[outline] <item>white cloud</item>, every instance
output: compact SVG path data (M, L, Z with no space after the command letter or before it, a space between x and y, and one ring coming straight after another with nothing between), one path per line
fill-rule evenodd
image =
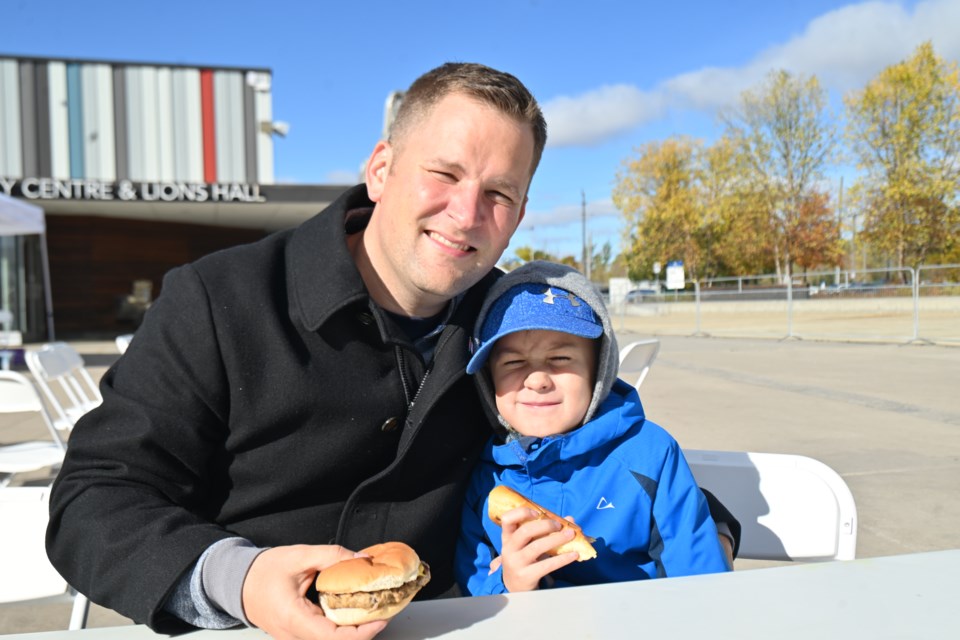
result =
M519 228L527 231L567 226L573 223L581 224L583 216L584 207L580 204L574 205L560 205L549 211L528 211ZM614 206L611 199L587 202L585 207L588 227L594 225L599 221L612 218L618 221L623 216Z
M884 2L871 2L847 6L830 12L812 21L802 35L786 43L763 52L752 65L762 69L783 68L806 74L816 74L827 87L841 91L848 91L862 86L885 67L909 56L920 43L930 39L939 55L954 59L960 54L960 3L956 0L930 0L918 4L912 14L899 4Z
M633 86L622 84L613 86L604 86L577 97L559 97L544 104L544 113L549 125L549 142L551 146L564 146L587 145L603 140L633 126L638 122L653 120L664 114L663 95L647 93Z
M768 48L743 67L708 67L666 79L649 92L627 84L603 87L575 97L564 96L545 102L544 107L550 130L549 146L572 146L597 144L638 126L659 119L667 109L678 108L715 109L734 103L742 91L755 85L771 71L780 68L807 75L815 74L826 88L841 93L862 86L883 68L907 57L922 41L931 40L938 54L949 59L960 59L960 0L927 0L916 5L912 12L896 2L869 2L854 4L831 11L811 21L802 33L785 43Z
M342 170L334 170L327 173L324 179L325 183L337 185L353 185L362 181L360 172L356 170Z

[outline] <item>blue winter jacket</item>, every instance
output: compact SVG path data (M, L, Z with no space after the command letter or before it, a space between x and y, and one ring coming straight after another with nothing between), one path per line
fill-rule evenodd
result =
M464 504L455 568L458 581L465 594L478 595L505 593L501 569L489 574L490 562L501 553L501 530L487 515L487 494L497 484L505 484L560 516L573 516L586 535L596 538L597 559L575 562L551 574L550 586L582 585L728 571L728 566L704 497L693 477L677 442L662 428L646 419L635 388L618 379L594 420L569 433L526 443L488 444L473 475Z

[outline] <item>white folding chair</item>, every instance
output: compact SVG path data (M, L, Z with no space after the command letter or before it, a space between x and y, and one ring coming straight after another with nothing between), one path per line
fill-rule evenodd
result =
M55 428L48 412L31 381L21 374L10 371L0 371L0 413L23 413L36 412L40 415L51 436L51 441L33 440L0 446L0 487L5 487L17 473L37 471L47 468L57 467L62 463L65 451L65 445Z
M82 356L64 341L44 344L40 349L27 351L25 358L28 367L41 389L46 400L52 409L55 427L68 432L80 417L103 402L102 397L96 384L86 368Z
M73 605L68 629L73 630L85 628L89 607L88 599L80 594L75 594L48 560L45 548L45 533L48 521L49 487L32 487L8 487L0 489L0 564L0 603L18 602L43 598L73 597Z
M798 455L731 451L683 450L699 486L713 493L742 524L739 558L799 561L851 560L855 558L857 533L857 513L854 498L844 480L830 467L812 458Z
M115 342L118 352L121 354L125 353L131 342L133 338L133 334L123 334L119 335L115 338Z
M634 383L634 387L639 389L658 354L660 349L660 341L654 338L630 342L619 351L619 371L639 372L639 376Z

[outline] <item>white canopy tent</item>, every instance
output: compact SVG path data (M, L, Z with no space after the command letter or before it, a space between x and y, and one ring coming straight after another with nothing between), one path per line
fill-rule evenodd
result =
M52 301L46 239L46 231L44 210L38 206L0 194L0 236L39 235L43 275L46 319L49 341L55 340L53 318Z

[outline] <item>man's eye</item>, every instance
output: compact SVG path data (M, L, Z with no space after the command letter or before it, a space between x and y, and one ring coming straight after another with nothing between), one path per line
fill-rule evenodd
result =
M438 179L445 182L456 182L456 177L452 174L448 172L436 170L432 170L431 173Z
M490 198L495 202L502 205L511 206L514 204L514 200L508 195L498 191L490 191L488 193Z

